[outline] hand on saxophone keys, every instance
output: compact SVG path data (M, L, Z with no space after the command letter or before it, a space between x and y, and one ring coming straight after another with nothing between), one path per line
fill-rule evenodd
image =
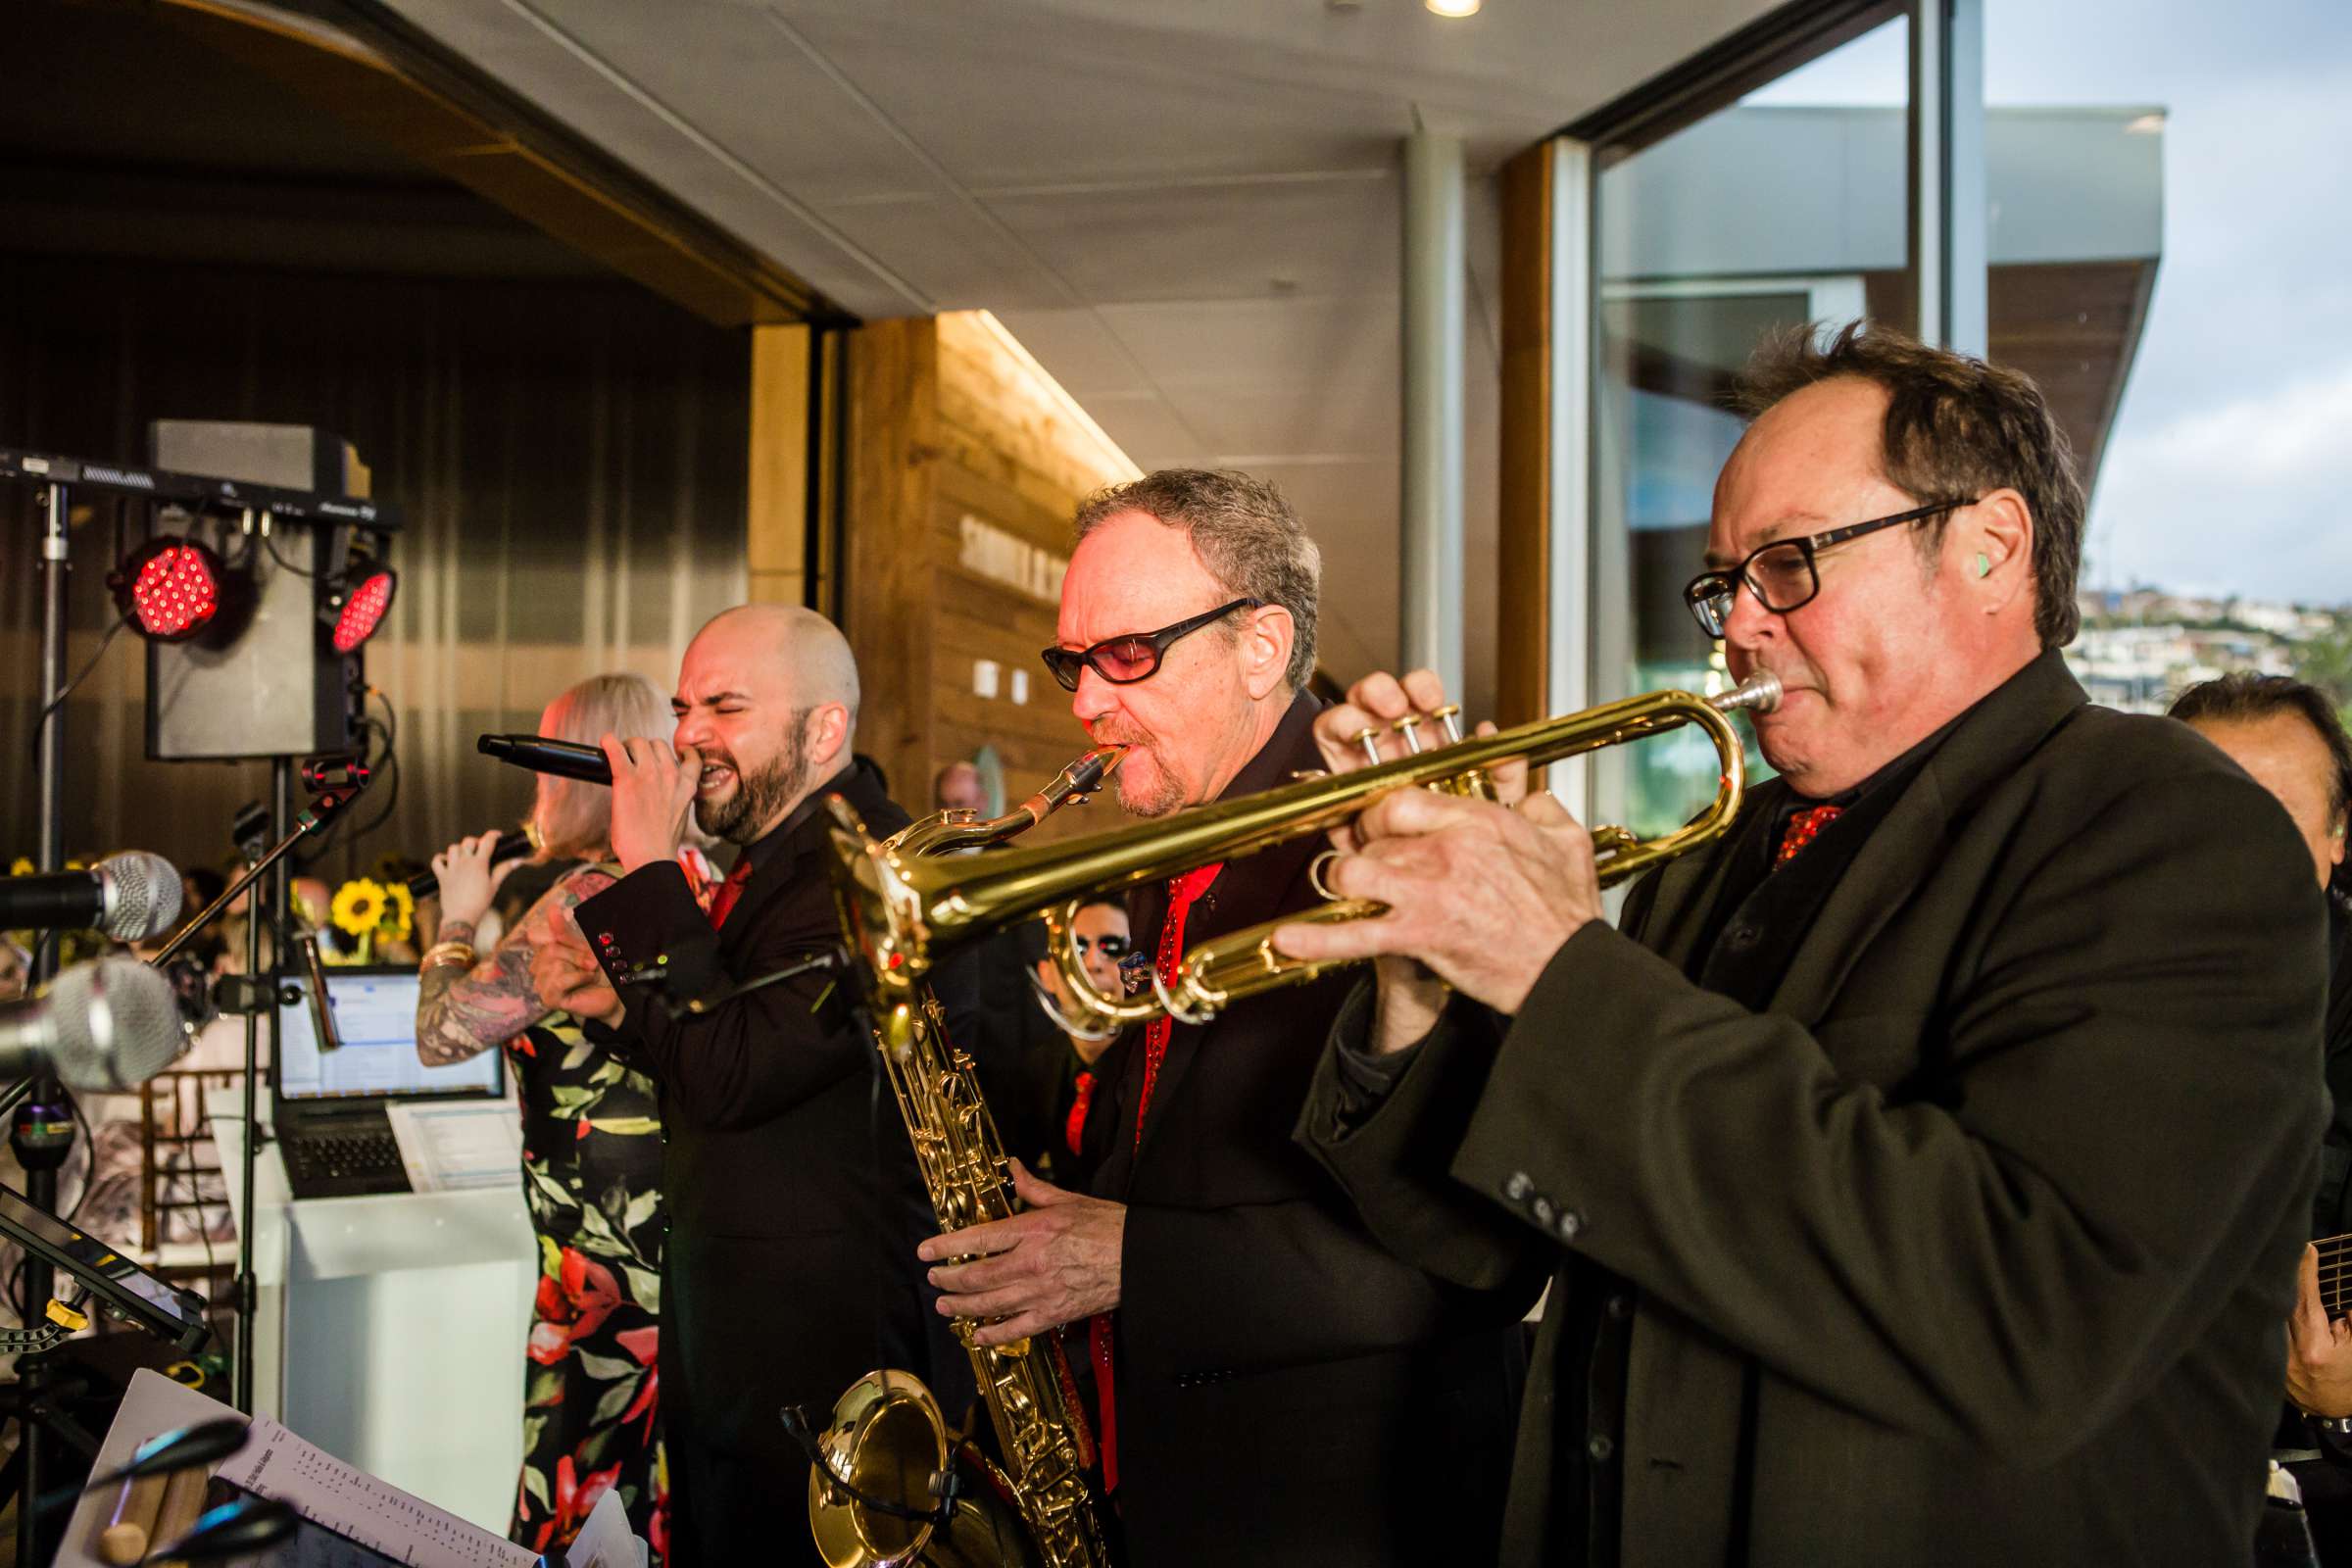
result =
M989 1320L975 1326L972 1342L985 1346L1004 1345L1114 1308L1119 1302L1126 1205L1066 1191L1035 1177L1017 1159L1009 1161L1015 1195L1029 1206L1021 1213L934 1237L918 1246L917 1256L929 1264L928 1281L943 1292L937 1307L944 1316Z

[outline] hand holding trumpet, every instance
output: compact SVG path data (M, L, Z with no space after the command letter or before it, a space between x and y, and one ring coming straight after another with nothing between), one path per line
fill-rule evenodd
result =
M1443 1007L1447 985L1504 1012L1516 1011L1554 954L1585 923L1602 917L1599 884L1591 835L1546 792L1528 793L1524 761L1495 767L1492 776L1497 802L1408 788L1390 793L1332 835L1339 853L1324 868L1324 885L1337 898L1376 900L1390 907L1377 917L1312 926L1289 925L1277 930L1273 945L1287 956L1315 960L1376 958L1381 996L1373 1042L1379 1051L1399 1050L1425 1036ZM1443 685L1431 671L1416 670L1400 678L1378 672L1357 682L1316 724L1317 743L1335 773L1370 764L1375 747L1384 760L1412 750L1410 718L1432 726L1446 706Z

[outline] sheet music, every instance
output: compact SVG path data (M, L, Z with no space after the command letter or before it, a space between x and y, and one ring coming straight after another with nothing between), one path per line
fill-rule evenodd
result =
M513 1100L461 1102L456 1103L393 1102L385 1108L414 1191L420 1193L518 1185L520 1160L520 1117Z
M324 1452L267 1416L256 1416L247 1446L219 1467L220 1477L248 1491L284 1501L310 1520L411 1568L532 1568L537 1554L477 1528Z

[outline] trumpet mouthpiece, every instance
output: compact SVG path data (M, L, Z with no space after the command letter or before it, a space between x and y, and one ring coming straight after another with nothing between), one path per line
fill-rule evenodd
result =
M1738 710L1744 710L1754 712L1769 712L1778 707L1783 695L1782 683L1777 675L1768 669L1758 669L1731 690L1711 699L1711 705L1721 711L1728 712Z

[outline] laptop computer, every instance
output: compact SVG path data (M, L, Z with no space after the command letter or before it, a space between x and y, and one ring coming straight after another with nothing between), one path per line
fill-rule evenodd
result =
M385 1109L396 1102L500 1098L506 1093L504 1051L495 1047L455 1065L425 1066L416 1054L415 1022L421 979L414 967L332 967L325 971L326 998L340 1045L322 1051L313 1021L305 975L289 977L299 998L280 1008L277 1057L272 1077L274 1126L293 1196L302 1199L408 1192L412 1189Z

